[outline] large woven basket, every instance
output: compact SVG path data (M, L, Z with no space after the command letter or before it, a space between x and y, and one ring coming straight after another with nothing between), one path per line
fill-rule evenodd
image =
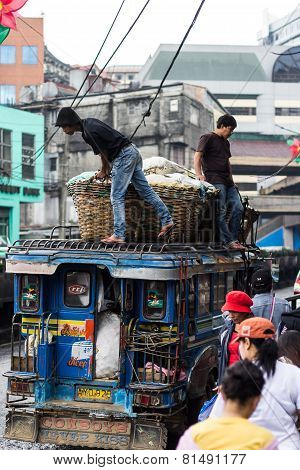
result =
M101 183L84 180L78 180L68 184L68 190L73 199L78 215L81 237L85 240L98 240L113 233L113 213L110 198L110 192L111 186L110 182ZM153 188L170 210L175 226L170 239L173 242L194 242L199 241L199 218L206 204L200 201L198 189L181 185L168 185L152 184ZM126 196L125 204L126 220L126 239L130 242L156 242L160 227L160 222L152 206L140 199L133 186L129 185Z

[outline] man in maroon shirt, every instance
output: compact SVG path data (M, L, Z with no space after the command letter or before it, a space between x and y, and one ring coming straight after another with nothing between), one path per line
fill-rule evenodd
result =
M220 241L230 248L233 249L245 250L245 247L238 241L238 237L243 211L243 206L241 202L237 188L233 182L231 166L229 160L231 156L230 149L230 145L228 139L233 132L237 125L236 121L233 116L227 114L220 117L217 122L217 128L212 132L201 136L198 145L194 160L195 170L197 178L208 182L212 184L220 190L219 197L218 224L220 237ZM228 224L226 217L230 207L231 217Z

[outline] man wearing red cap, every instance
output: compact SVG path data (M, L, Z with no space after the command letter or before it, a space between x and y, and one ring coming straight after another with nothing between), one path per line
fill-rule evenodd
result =
M253 315L251 309L253 303L251 298L243 291L232 291L226 294L226 301L222 308L222 312L227 313L225 320L225 324L220 334L221 350L221 354L219 366L219 377L218 382L221 383L226 368L239 360L238 343L234 341L237 335L236 326L246 319L254 316Z

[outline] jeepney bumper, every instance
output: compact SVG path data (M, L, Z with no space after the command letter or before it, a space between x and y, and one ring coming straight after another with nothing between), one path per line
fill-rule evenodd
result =
M66 413L49 413L49 411L31 410L19 410L13 409L8 412L6 419L6 426L4 438L30 442L46 443L57 445L105 449L163 449L166 445L166 431L165 426L161 423L149 420L142 420L129 418L113 419L104 419L95 417L91 417L87 414L69 415Z

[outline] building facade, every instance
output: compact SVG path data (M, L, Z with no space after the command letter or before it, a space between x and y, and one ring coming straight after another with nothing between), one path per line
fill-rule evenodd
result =
M298 134L300 125L300 102L299 98L300 86L300 53L292 56L282 55L289 52L290 48L286 46L273 46L271 53L264 46L200 45L184 45L169 75L166 83L170 84L178 81L182 81L207 88L238 121L238 132L247 133L255 133L272 136ZM137 78L142 86L158 86L168 65L179 45L161 45L153 56L147 62L142 69ZM300 52L300 41L299 46L292 48L293 52Z
M21 212L26 213L26 205L42 201L44 197L44 158L43 153L36 159L35 152L44 144L44 117L40 115L19 110L4 106L0 106L0 218L0 236L12 242L19 238Z
M44 52L43 29L43 18L23 18L17 18L17 31L11 30L4 43L0 45L0 104L11 105L18 103L22 97L23 87L29 86L36 87L42 84L44 80Z
M295 46L299 45L300 41L300 7L298 4L295 9L287 15L281 18L276 19L271 17L267 9L263 16L263 28L258 32L257 37L259 44L264 46L275 45Z

